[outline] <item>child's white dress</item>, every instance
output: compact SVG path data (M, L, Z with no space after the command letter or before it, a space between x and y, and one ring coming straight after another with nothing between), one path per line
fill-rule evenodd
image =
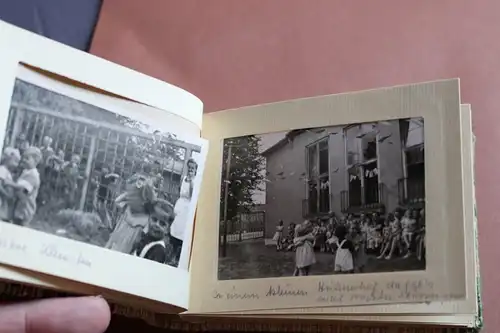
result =
M186 177L181 184L180 193L180 197L176 202L174 208L175 217L172 223L170 231L171 236L179 240L184 241L184 235L187 222L187 217L189 210L189 206L190 202L192 181L188 181Z
M308 267L316 263L316 260L313 248L313 242L310 240L304 240L303 242L299 242L299 243L296 248L296 267L299 268L303 268Z
M283 231L284 227L282 226L277 226L276 229L276 231L273 237L273 241L277 242L277 243L281 242L282 238Z
M346 241L346 239L345 238L342 242L338 243L338 248L335 257L335 269L334 267L335 272L348 272L353 270L354 268L353 262L353 258L352 254L350 250L342 247Z

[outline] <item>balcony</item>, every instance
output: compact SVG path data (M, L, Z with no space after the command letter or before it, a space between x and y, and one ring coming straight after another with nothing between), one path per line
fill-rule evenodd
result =
M330 214L331 205L333 201L333 195L329 195L328 198L325 194L321 202L317 198L313 199L311 198L302 200L302 216L306 219L324 216Z
M399 201L400 205L417 205L425 203L425 179L420 178L412 179L404 178L398 180L398 191Z
M354 191L341 191L341 209L343 213L359 213L367 210L374 211L378 211L383 212L385 205L385 184L379 184L378 187L361 187Z

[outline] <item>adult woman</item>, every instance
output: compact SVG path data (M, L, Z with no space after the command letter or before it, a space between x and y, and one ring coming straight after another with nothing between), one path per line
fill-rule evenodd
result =
M171 239L177 261L178 259L179 261L182 248L185 232L187 220L187 216L189 211L189 206L193 192L194 186L194 179L196 175L198 164L191 158L187 163L187 174L182 181L179 199L175 202L174 211L175 217L170 229Z

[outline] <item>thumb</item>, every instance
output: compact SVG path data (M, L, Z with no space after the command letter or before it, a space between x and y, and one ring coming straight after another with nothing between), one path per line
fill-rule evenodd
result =
M109 325L111 315L109 307L105 300L99 297L76 297L74 298L58 298L32 301L0 306L0 332L5 333L103 333Z

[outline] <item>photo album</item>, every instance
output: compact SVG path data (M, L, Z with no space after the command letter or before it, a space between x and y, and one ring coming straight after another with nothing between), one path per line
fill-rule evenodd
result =
M449 79L355 92L297 99L203 114L203 102L190 92L5 23L0 23L0 144L0 280L87 295L99 294L111 301L164 314L176 314L184 321L216 320L241 321L270 320L380 322L475 327L481 326L480 289L474 187L474 146L471 105L461 103L459 79Z

